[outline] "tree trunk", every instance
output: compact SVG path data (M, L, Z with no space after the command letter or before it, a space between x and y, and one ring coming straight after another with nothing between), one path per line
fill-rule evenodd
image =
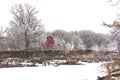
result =
M28 38L27 31L26 29L25 36L25 55L27 56L29 44L29 39ZM28 56L29 56L29 55L28 54Z

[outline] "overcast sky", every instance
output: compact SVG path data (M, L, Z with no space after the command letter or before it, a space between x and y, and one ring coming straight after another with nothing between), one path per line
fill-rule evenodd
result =
M102 22L104 21L108 23L112 23L113 19L114 21L116 17L116 10L115 8L110 6L110 4L105 1L107 0L1 0L0 3L0 26L9 26L9 23L12 18L13 17L9 11L14 4L19 3L23 3L21 4L27 3L35 7L40 11L38 15L37 13L38 18L42 20L42 22L44 25L46 31L52 31L56 29L62 29L67 31L71 31L78 30L76 31L83 30L91 30L97 32L106 33L110 29L102 26Z

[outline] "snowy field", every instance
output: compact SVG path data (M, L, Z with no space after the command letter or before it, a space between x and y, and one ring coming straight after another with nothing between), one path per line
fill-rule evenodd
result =
M0 71L0 80L96 80L97 78L97 76L101 76L105 74L103 72L102 74L102 69L100 65L103 63L82 63L85 65L61 65L57 67L51 66L53 65L47 66L32 67L28 67L14 68L1 68Z

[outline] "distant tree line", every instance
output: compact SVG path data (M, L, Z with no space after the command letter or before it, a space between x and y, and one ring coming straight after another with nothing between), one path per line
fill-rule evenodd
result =
M32 5L27 4L23 5L21 4L17 4L12 7L11 8L10 12L13 14L13 18L10 22L10 27L4 30L5 29L1 28L0 35L0 51L16 51L23 50L27 52L29 50L42 50L44 46L45 41L47 36L51 36L54 38L55 42L55 44L53 48L51 49L58 50L63 50L66 52L70 50L98 50L96 51L110 50L114 48L118 49L119 51L120 45L120 41L119 37L114 38L116 39L111 39L112 34L106 34L96 33L89 30L77 31L73 31L69 32L62 30L55 30L52 32L46 32L42 23L41 24L41 20L37 19L37 16L36 16L39 11L36 10L36 8L31 6ZM117 43L117 47L116 45Z

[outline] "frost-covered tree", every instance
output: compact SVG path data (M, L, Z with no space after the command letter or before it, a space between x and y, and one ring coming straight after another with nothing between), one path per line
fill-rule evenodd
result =
M53 32L53 36L56 38L59 45L62 46L63 49L66 53L71 47L71 43L73 39L73 38L70 34L70 33L63 30L56 30L54 31Z
M72 38L71 41L72 39L71 44L72 42L72 48L76 50L80 50L84 48L84 46L83 42L80 38L79 36L79 32L77 31L71 31L70 34Z
M114 46L117 46L118 51L120 52L120 38L119 40L120 32L120 16L118 16L118 18L111 24L103 23L104 26L107 26L114 29L113 30L111 33L112 34L111 39L111 40L115 40L116 41L116 45Z
M109 27L113 29L114 30L110 33L112 34L111 39L112 41L116 41L116 43L115 48L116 46L118 50L120 53L120 41L119 36L120 38L119 34L120 36L120 14L118 12L117 19L112 22L114 23L108 24L104 22L103 25ZM112 6L117 7L115 8L120 9L120 0L108 0L107 3L108 1L111 5Z
M80 36L75 36L74 34L73 39L73 49L78 50L83 50L84 47L83 42L79 37Z
M43 34L44 30L43 26L42 25L40 20L38 20L36 15L38 12L35 7L30 6L32 5L27 4L21 5L23 4L17 4L13 6L10 11L13 15L13 21L12 19L10 23L11 27L9 34L10 32L12 36L13 34L13 36L15 40L18 45L22 45L25 51L26 54L28 50L31 43L36 41L38 39L40 42L40 38L37 37L39 37Z
M99 50L103 50L107 48L108 46L108 38L109 36L105 34L97 33L96 34L94 38L94 41L96 46L98 49Z
M78 34L80 38L83 42L85 49L86 50L91 50L92 48L95 44L94 40L95 36L95 33L89 30L83 30L85 31L80 31L79 34Z
M7 28L0 27L0 50L6 50L7 48L7 43L6 34Z
M119 6L120 2L120 0L105 0L110 3L111 6Z

